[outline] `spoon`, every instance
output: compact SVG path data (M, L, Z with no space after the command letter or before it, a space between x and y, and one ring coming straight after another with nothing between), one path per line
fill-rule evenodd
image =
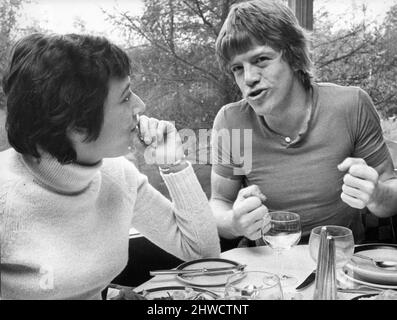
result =
M372 262L376 267L384 269L387 268L394 268L394 270L397 266L397 262L395 261L376 260L372 258L359 254L354 254L354 257L356 257L368 260Z

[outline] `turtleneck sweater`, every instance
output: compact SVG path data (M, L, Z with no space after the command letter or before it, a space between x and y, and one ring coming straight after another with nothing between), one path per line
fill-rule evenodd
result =
M220 250L216 224L206 197L195 175L191 164L180 172L161 175L170 192L172 202L150 185L146 176L140 173L132 163L123 157L103 160L95 166L83 166L75 164L62 165L54 158L44 153L40 160L19 154L13 148L0 153L0 279L1 299L101 299L100 293L125 267L128 261L129 231L132 226L155 244L183 260L219 256Z

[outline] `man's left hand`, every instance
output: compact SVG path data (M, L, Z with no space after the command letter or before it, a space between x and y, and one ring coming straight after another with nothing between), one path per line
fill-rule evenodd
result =
M373 201L375 193L376 192L379 180L379 173L374 169L366 164L365 160L358 158L348 158L338 165L338 170L346 173L343 179L344 184L343 184L341 197L343 201L353 208L362 209L368 206Z

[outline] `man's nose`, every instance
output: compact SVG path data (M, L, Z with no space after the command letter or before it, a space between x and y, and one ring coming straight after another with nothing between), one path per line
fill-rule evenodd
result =
M246 65L244 69L244 79L247 86L251 87L258 83L260 80L260 75L256 67L250 65Z

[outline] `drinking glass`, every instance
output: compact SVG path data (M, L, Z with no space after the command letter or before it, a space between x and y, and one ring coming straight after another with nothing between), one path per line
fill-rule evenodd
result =
M269 244L271 248L275 250L278 264L280 267L280 274L278 275L283 286L287 286L295 284L297 280L294 276L283 274L283 265L280 261L280 257L283 251L286 251L298 243L301 237L301 227L300 216L296 213L284 211L270 211L269 213L271 218L270 225L270 229L266 230L262 230L262 237L265 242Z
M351 259L354 253L354 239L353 234L351 230L345 227L339 226L326 226L329 235L334 238L335 248L335 255L336 269L339 270ZM313 260L317 262L320 240L320 235L322 226L319 226L312 229L309 240L309 248L310 254Z
M260 271L241 271L235 273L227 279L227 282L225 288L225 300L283 300L283 292L281 286L279 277L276 275L271 273Z

